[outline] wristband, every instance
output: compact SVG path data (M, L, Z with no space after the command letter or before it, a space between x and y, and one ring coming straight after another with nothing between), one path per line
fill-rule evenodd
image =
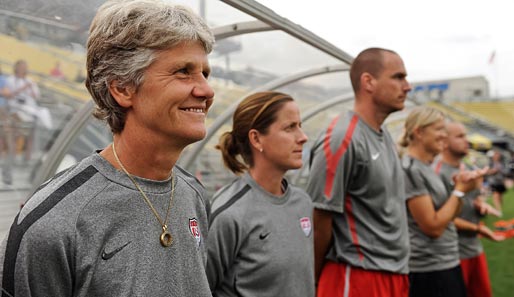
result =
M464 192L457 190L453 190L451 194L459 198L463 198L465 194Z

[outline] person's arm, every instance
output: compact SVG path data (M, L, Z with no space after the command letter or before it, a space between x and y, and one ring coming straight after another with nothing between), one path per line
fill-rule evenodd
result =
M74 279L73 262L73 239L58 227L52 228L44 224L39 225L35 224L27 230L23 230L24 221L17 227L11 228L10 232L17 234L13 236L7 235L0 248L0 277L3 296L15 296L36 296L48 296L63 297L72 296ZM18 237L22 232L23 238Z
M490 240L495 241L501 241L505 239L505 236L496 234L486 226L485 225L477 224L468 221L461 218L455 218L454 223L456 227L458 230L474 232L481 235Z
M496 167L494 163L490 166L490 167L488 171L487 170L487 175L492 175L496 174L499 170L498 167Z
M455 217L460 211L461 202L459 197L457 197L456 192L465 193L478 187L479 187L479 181L485 173L487 169L483 170L466 171L462 167L461 170L455 177L455 190L451 192L451 195L441 208L435 210L432 199L427 193L411 197L407 202L408 208L412 216L422 231L429 237L436 238L442 235L447 226Z
M453 194L450 197L442 207L436 211L433 204L432 199L429 194L418 196L411 198L407 201L408 208L413 218L419 226L422 232L428 236L434 238L436 238L442 235L450 221L452 221L456 215L460 205L460 199Z
M30 80L29 79L30 90L32 98L36 100L40 98L40 91L38 86L34 81Z
M233 263L239 249L239 239L241 228L235 220L229 217L224 214L220 214L212 220L209 229L207 245L208 256L207 260L206 271L210 289L213 292L220 286L226 273L232 269Z
M5 94L7 98L12 98L17 96L22 92L31 86L28 83L16 89L9 89L9 92Z
M30 94L31 97L36 100L40 98L40 92L39 88L36 83L30 80L26 79L25 84L18 88L13 90L14 86L15 85L11 85L10 90L10 92L7 97L9 98L14 97L27 90Z
M314 231L315 281L317 285L318 281L325 263L325 259L326 255L333 243L333 222L334 216L343 216L345 194L349 186L349 182L353 172L353 160L355 160L354 149L354 142L350 142L344 154L338 159L335 157L327 157L325 150L327 141L334 142L340 145L340 140L326 139L327 135L323 132L318 138L312 150L309 178L306 191L310 195L314 205L313 219ZM337 166L333 167L329 167L329 163L337 162ZM334 151L339 147L332 147L330 149ZM330 180L333 182L326 182Z
M482 200L481 195L474 200L473 204L478 213L482 216L489 215L493 215L499 217L500 217L500 213L497 209L490 205L486 202Z
M325 256L327 253L331 243L332 239L332 212L326 211L324 210L314 209L313 215L314 229L314 250L315 256L315 282L317 283L319 279L321 272L325 262Z

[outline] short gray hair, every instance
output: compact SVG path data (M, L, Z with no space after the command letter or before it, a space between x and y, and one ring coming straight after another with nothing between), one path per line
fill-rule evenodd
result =
M211 53L214 42L214 36L204 21L190 9L184 6L171 4L156 0L112 0L102 4L92 22L87 43L87 58L86 65L87 71L86 86L97 105L93 115L98 118L107 122L114 134L122 131L125 123L126 110L118 104L109 92L109 84L116 79L120 86L139 88L144 80L144 72L152 63L155 59L158 51L171 48L184 41L200 41L207 53Z

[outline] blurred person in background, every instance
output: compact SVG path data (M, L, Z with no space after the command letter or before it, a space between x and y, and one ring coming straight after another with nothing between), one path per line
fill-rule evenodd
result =
M505 240L504 236L496 235L486 226L480 223L480 219L489 214L497 215L500 213L484 201L481 197L481 189L477 188L465 194L462 200L462 208L461 212L454 222L458 232L458 241L460 262L468 297L491 297L492 293L487 263L481 242L478 236L480 235L490 240L497 241ZM444 149L439 160L435 163L434 168L441 178L449 194L454 190L454 184L453 177L459 173L461 166L465 166L462 160L468 153L469 144L466 135L466 129L464 125L458 122L447 120L446 124L447 138L444 145ZM467 170L473 170L468 167Z
M413 109L409 114L405 122L404 133L399 144L407 149L402 159L402 166L404 170L406 199L410 240L409 278L410 282L409 297L466 297L466 291L460 266L457 232L453 221L460 210L465 193L479 188L482 176L486 173L487 169L472 171L459 170L454 178L454 190L449 193L441 179L436 173L431 166L434 159L443 149L447 135L445 125L445 115L440 111L434 108L421 106Z
M370 48L363 51L354 59L350 71L350 78L355 95L354 110L334 119L327 130L323 132L314 145L307 191L314 201L314 221L316 280L318 280L317 293L319 297L345 296L354 297L403 297L408 295L408 233L405 203L403 175L395 144L383 123L389 114L402 109L411 87L406 78L407 74L403 61L399 55L393 51L379 48Z
M40 98L40 92L39 88L35 82L27 76L29 72L28 65L25 60L17 60L13 66L13 75L8 77L6 83L8 88L10 92L10 96L14 98L20 104L37 105L36 101Z
M207 255L205 240L208 229L207 203L202 185L191 175L175 164L185 146L204 138L206 133L205 118L215 94L207 81L211 70L206 56L213 49L214 37L205 22L188 8L154 0L114 0L105 2L99 9L91 24L87 45L87 87L96 105L95 116L107 122L113 134L113 143L58 174L41 186L20 211L0 249L0 276L4 296L168 296L211 297L205 270Z
M502 213L503 195L506 191L505 180L505 167L502 161L502 154L497 150L493 150L492 155L490 161L489 170L487 180L492 194L492 198L494 207Z
M302 147L308 139L302 129L299 109L295 101L288 95L276 92L260 92L249 96L240 103L233 116L233 130L223 134L217 147L221 151L225 166L240 177L215 193L212 203L209 234L207 272L211 289L214 296L272 296L311 297L315 296L314 281L314 260L312 226L312 204L308 195L302 190L290 184L283 176L288 170L301 168L302 164Z
M10 111L15 118L13 125L16 143L23 142L24 160L27 161L31 159L34 142L36 123L37 117L41 115L37 102L40 97L40 92L39 88L35 82L27 76L29 72L27 61L19 59L13 64L13 74L7 78L6 87L8 90L9 105ZM43 111L45 117L50 117L48 110Z

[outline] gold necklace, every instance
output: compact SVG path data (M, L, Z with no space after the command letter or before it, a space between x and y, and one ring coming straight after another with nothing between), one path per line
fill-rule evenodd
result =
M116 152L115 148L114 143L111 144L115 158L123 171L129 178L142 195L145 201L151 209L153 213L161 225L163 230L160 236L160 241L162 246L168 247L172 244L173 240L172 235L168 232L167 222L169 215L174 195L175 185L175 180L174 175L172 169L171 178L171 182L172 186L170 199L168 207L166 214L165 220L163 221L152 204L147 196L134 179L131 174L130 175L119 159Z

